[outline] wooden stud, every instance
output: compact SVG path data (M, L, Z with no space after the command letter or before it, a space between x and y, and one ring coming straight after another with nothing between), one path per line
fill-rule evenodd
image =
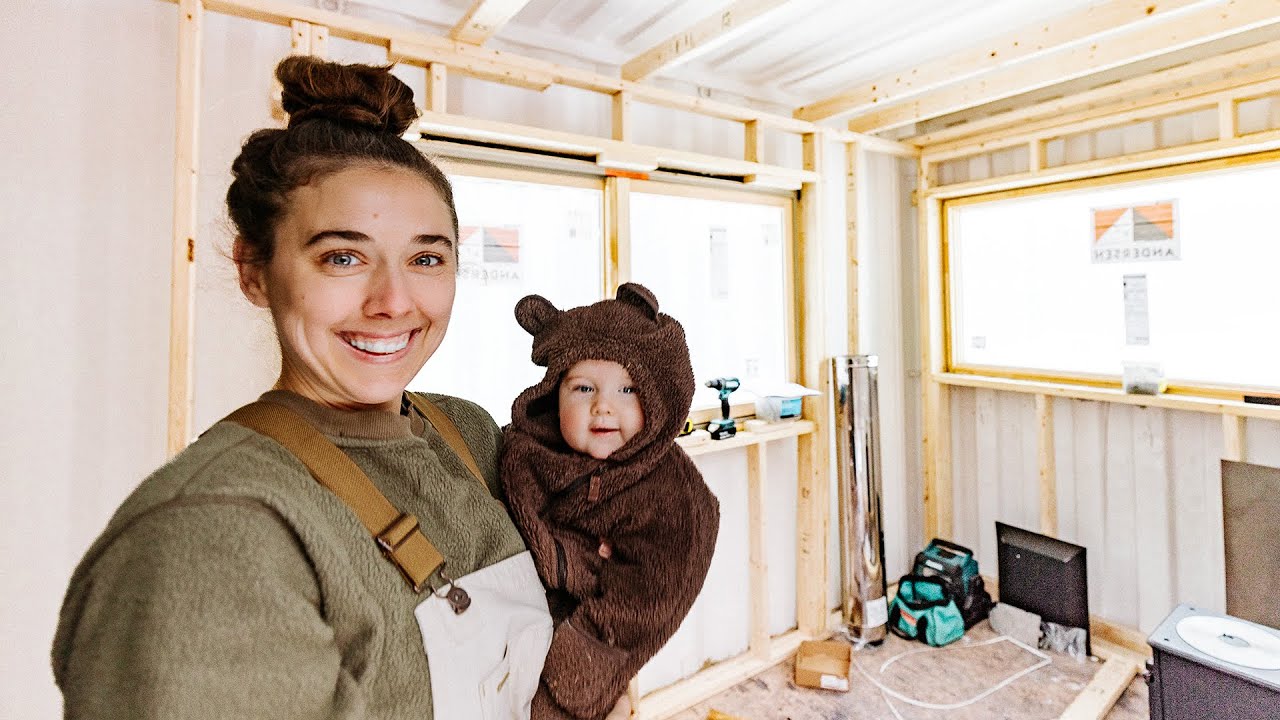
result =
M611 111L612 127L612 138L617 141L627 142L632 139L631 125L632 107L631 93L627 91L619 91L612 95Z
M1280 17L1271 3L1232 3L1225 5L1212 4L1173 15L1153 28L1134 23L1109 36L1106 41L1069 47L953 84L932 93L892 106L875 106L850 121L849 130L861 132L875 132L938 117L1163 54L1192 47L1237 34L1280 24Z
M858 354L860 325L859 314L859 257L858 224L861 192L859 174L863 158L861 146L858 142L845 143L846 173L846 192L845 196L846 218L846 286L847 308L847 337L846 346L850 354Z
M797 290L796 311L799 318L800 383L818 389L822 394L803 398L803 417L816 423L816 432L800 437L797 498L797 617L799 629L807 636L818 637L827 634L827 537L829 525L828 433L829 383L823 365L824 349L823 344L825 291L823 277L823 248L821 230L820 188L816 182L806 182L802 188L800 202L800 231L794 248L795 272L801 281ZM823 138L815 133L802 137L802 154L805 169L819 178Z
M745 146L744 157L745 161L759 163L763 162L763 146L762 129L758 120L754 120L744 123L744 144Z
M907 142L918 146L944 149L956 143L971 145L985 139L996 139L1012 132L1025 132L1109 113L1165 102L1170 98L1221 91L1274 76L1276 66L1280 66L1280 40L1212 57L1056 99L961 123L939 130L908 138ZM1266 67L1245 76L1235 74L1260 64Z
M1035 397L1035 408L1037 424L1039 482L1040 532L1051 537L1058 536L1058 519L1053 397L1038 393Z
M524 7L530 0L475 0L464 16L450 31L449 37L456 41L478 45L482 45L492 37Z
M310 29L310 47L309 54L322 59L327 58L328 54L328 47L329 31L328 27L321 25L312 25Z
M631 279L630 205L632 179L612 176L605 179L607 245L608 249L606 260L604 297L613 297L620 285Z
M1234 161L1248 155L1266 153L1280 148L1280 128L1225 140L1213 140L1070 164L1061 165L1046 169L1037 174L1021 173L981 180L938 186L931 191L931 196L940 199L975 196L1049 185L1124 175L1131 178L1141 171L1159 171L1173 166L1217 160Z
M692 26L667 38L636 57L623 64L621 76L629 81L639 81L659 71L690 60L723 44L727 39L763 22L774 11L788 4L791 0L739 0L726 8L703 18Z
M1239 415L1225 414L1222 417L1223 449L1223 459L1239 462L1244 462L1246 458L1246 442L1245 438L1246 422L1245 417Z
M1028 144L1028 171L1033 174L1039 173L1044 167L1044 141L1036 139L1032 139Z
M954 538L954 489L952 469L952 433L951 418L952 394L949 387L934 383L936 390L935 404L937 416L937 424L934 435L934 482L931 490L936 513L935 534L923 539L926 543L934 537Z
M863 151L914 159L919 157L921 153L920 147L901 141L890 140L873 135L857 133L842 129L824 127L823 132L829 140L846 143L858 143Z
M448 105L448 67L442 63L426 63L427 76L426 109L432 112L441 113L446 113Z
M168 417L167 450L171 457L184 448L191 438L191 418L193 410L193 366L191 348L193 338L195 253L197 229L199 162L199 102L201 90L203 24L203 8L200 0L181 0L179 4L177 93L171 281L170 344L168 376Z
M768 522L764 487L767 475L767 460L765 445L758 443L747 447L747 481L749 553L750 623L749 652L760 659L767 659L770 649L769 616L769 591L767 553Z
M1238 133L1238 118L1236 100L1229 98L1225 98L1219 101L1218 107L1219 140L1234 139Z
M1100 129L1115 127L1213 108L1223 101L1235 101L1237 97L1245 95L1265 95L1280 91L1280 78L1272 76L1258 82L1209 93L1196 93L1187 97L1147 104L1129 109L1114 108L1107 112L1094 113L1087 118L1072 118L1031 131L1012 133L1001 138L974 144L953 144L943 148L931 148L921 153L931 163L1011 147L1033 140L1044 141ZM1218 140L1224 142L1232 140L1232 135Z
M794 116L816 122L874 106L882 107L950 85L963 79L990 72L1080 43L1083 39L1105 32L1115 32L1125 27L1145 29L1160 21L1171 11L1194 3L1199 0L1121 0L1089 7L1076 13L1018 29L966 51L949 54L944 58L865 82L850 90L798 109Z
M948 538L952 536L954 524L950 464L950 404L949 389L934 379L950 362L945 353L941 287L942 273L941 203L925 194L928 190L927 165L922 158L918 171L918 301L920 343L921 347L923 429L922 436L922 467L924 478L924 542L936 537Z
M504 84L541 92L556 82L554 74L537 68L514 65L508 62L483 58L473 58L466 60L455 60L456 53L434 53L430 47L403 40L393 38L388 45L388 56L395 62L410 64L426 65L435 62L445 62L457 73Z
M1059 720L1103 720L1139 671L1139 665L1127 659L1116 657L1105 661L1093 678L1084 689L1060 716Z

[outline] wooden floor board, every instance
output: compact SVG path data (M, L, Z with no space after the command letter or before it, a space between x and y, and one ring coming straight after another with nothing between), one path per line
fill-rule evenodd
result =
M1010 720L1056 720L1101 668L1101 662L1079 662L1062 654L1050 653L1052 663L1025 676L969 707L949 710L928 710L886 697L855 669L851 674L851 690L845 694L796 687L792 681L794 669L790 659L676 716L674 720L705 720L712 709L741 720L899 720ZM878 671L885 661L904 652L925 647L890 636L880 648L869 648L854 654L854 660L883 684L910 697L941 705L973 697L1006 677L1039 661L1036 657L1005 641L980 647L976 645L997 636L984 621L948 650L916 654L894 662L882 676ZM1147 689L1140 677L1133 681L1108 716L1108 720L1147 720ZM885 703L892 701L898 716Z

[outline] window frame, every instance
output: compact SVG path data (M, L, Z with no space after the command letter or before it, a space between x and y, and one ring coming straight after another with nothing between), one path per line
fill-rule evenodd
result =
M797 297L798 287L794 272L796 243L798 234L796 208L798 201L795 193L762 192L736 188L709 187L674 183L657 180L633 180L630 185L629 192L778 207L783 210L783 251L784 295L785 373L789 382L799 382L801 337Z
M1161 180L1264 164L1280 164L1280 149L1185 162L1145 169L1059 181L1040 185L984 192L940 199L939 217L942 345L942 372L960 375L1112 389L1122 389L1121 375L1056 371L1034 368L957 363L954 341L953 305L957 289L952 277L952 250L950 236L950 212L952 208L1081 189L1113 187L1153 180ZM1243 395L1280 395L1280 386L1262 386L1221 382L1179 382L1173 377L1163 394L1183 395L1214 399L1241 400Z
M603 190L601 241L601 298L613 297L619 284L630 281L631 251L629 222L615 231L611 228L621 205L630 206L630 193L643 193L772 206L783 209L784 317L786 375L789 382L799 382L803 341L803 324L799 314L801 286L795 275L797 249L800 245L799 196L798 192L769 188L751 188L732 181L694 176L668 177L665 173L639 178L616 176L592 164L565 161L565 168L529 167L527 155L533 155L533 159L549 157L536 153L514 153L510 159L478 159L451 153L443 147L432 155L446 174ZM733 417L754 415L754 404L748 402L732 405ZM703 422L720 414L718 409L690 413L695 422ZM619 257L625 247L627 258Z

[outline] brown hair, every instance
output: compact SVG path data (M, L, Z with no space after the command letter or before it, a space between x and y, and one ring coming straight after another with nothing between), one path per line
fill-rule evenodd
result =
M411 89L385 67L355 64L345 65L306 56L292 56L278 63L276 76L283 86L283 107L290 117L286 129L260 129L249 136L232 165L233 180L225 198L229 215L243 244L238 262L267 263L274 251L274 233L291 191L320 177L352 165L365 164L400 167L416 172L437 190L450 211L455 239L459 228L450 182L440 169L401 136L418 117Z

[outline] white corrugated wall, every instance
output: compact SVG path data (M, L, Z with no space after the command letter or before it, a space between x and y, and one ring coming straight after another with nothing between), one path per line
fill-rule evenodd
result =
M1149 632L1181 601L1220 611L1225 611L1220 464L1223 446L1221 417L1213 414L1059 398L1053 403L1059 537L1087 547L1091 612L1110 621ZM1039 530L1039 485L1034 404L1032 395L983 389L955 388L951 389L955 540L975 548L985 573L996 573L995 520ZM1246 426L1246 461L1276 465L1279 458L1280 423L1250 418Z

